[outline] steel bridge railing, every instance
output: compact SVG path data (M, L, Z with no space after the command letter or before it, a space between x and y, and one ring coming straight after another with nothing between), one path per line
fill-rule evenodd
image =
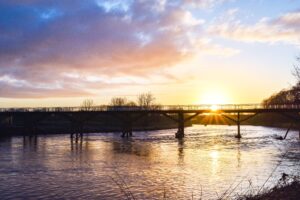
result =
M140 106L103 106L81 107L42 107L8 108L0 108L0 112L70 112L91 111L166 111L171 110L175 111L186 110L244 110L267 109L300 109L300 104L278 104L274 105L254 104L224 104L222 105L156 105L144 107Z

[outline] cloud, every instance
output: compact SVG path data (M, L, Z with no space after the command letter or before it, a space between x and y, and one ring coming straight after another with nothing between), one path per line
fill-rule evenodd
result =
M205 20L195 18L191 12L179 4L197 5L201 7L212 6L219 1L206 0L192 2L188 0L181 2L162 0L141 1L125 0L91 0L85 1L75 0L70 3L66 1L52 0L47 1L29 0L11 0L6 2L0 2L0 78L0 97L6 97L67 96L89 94L89 88L95 88L112 87L117 84L126 84L117 78L122 76L124 80L138 80L138 77L145 77L151 79L150 74L154 76L158 72L175 65L188 59L200 50L212 51L206 43L195 42L195 40L204 37L202 29ZM79 77L66 77L66 74L80 74ZM97 83L89 81L86 77L94 77ZM130 82L127 84L140 84L139 80ZM169 77L165 74L165 81L171 81ZM211 45L214 49L223 47ZM114 81L107 81L108 77Z
M236 55L241 52L237 49L229 48L230 47L225 47L221 45L213 43L210 39L196 39L198 40L194 40L193 45L194 43L193 49L191 48L185 51L188 51L197 52L198 55L202 56L209 55L214 56L227 57Z
M260 20L256 23L251 25L247 24L243 24L240 20L235 19L232 15L217 22L210 26L209 31L212 34L226 38L239 41L250 42L278 43L278 42L290 44L295 45L299 45L300 39L300 10L295 12L287 13L279 17L272 19L268 18L264 18Z
M42 85L42 84L35 86L32 85L26 81L22 80L16 80L9 77L0 77L0 91L1 97L7 98L11 97L16 98L43 98L51 96L60 97L67 97L86 96L90 96L91 94L86 91L81 90L77 88L71 87L66 87L62 88L57 86L52 88L47 85Z
M233 1L231 0L184 0L184 2L185 4L190 6L204 9L211 8L219 4L221 4L227 1Z

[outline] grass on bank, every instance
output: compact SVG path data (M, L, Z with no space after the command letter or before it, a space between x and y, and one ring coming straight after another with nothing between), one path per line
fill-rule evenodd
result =
M252 194L238 197L237 200L300 200L300 178L295 176L291 177L285 174L283 174L283 175L279 182L271 189L260 192L262 193L256 194Z

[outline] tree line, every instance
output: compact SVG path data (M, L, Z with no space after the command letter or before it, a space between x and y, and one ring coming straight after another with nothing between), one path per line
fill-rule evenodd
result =
M296 63L293 68L292 73L296 80L296 84L292 86L289 88L281 90L281 91L274 94L270 97L262 101L264 105L268 105L291 104L300 104L300 57L299 55L296 59Z
M132 107L139 107L146 108L159 107L160 105L155 102L156 99L152 93L148 92L149 93L143 93L138 95L136 101L129 100L125 97L113 97L110 101L108 105L108 106L115 107L121 107L125 106ZM86 99L82 102L81 107L84 110L91 110L92 107L96 106L95 102L91 99Z

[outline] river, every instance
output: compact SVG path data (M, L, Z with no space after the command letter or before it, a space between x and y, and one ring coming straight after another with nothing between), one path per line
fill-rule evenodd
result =
M280 178L283 172L290 175L299 175L300 169L300 143L298 132L291 131L286 140L276 140L275 136L283 136L286 130L275 128L252 126L241 126L242 139L238 140L234 136L237 128L233 126L206 126L196 125L185 129L185 139L180 140L174 139L175 129L144 132L134 132L132 138L121 138L119 133L106 133L84 134L83 139L73 143L68 134L52 135L44 135L32 138L15 137L0 139L0 199L131 199L216 199L222 197L229 200L242 194L254 193L262 189L272 187Z

